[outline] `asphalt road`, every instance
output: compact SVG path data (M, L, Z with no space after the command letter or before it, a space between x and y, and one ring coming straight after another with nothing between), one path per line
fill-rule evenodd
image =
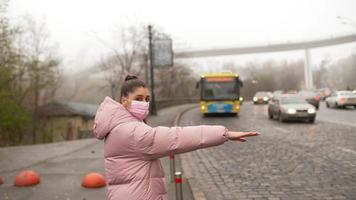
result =
M0 200L42 200L46 199L51 200L86 200L105 199L106 188L94 189L88 189L81 187L81 181L85 174L92 172L98 172L104 175L103 148L103 143L94 139L85 139L76 141L39 145L17 147L2 149L2 151L8 150L12 152L8 154L3 152L0 154L2 159L5 157L1 155L13 155L8 160L10 168L6 171L1 171L5 181L4 185L0 186ZM15 175L23 169L30 170L34 170L40 174L41 184L31 187L14 187L13 182ZM32 163L26 161L31 159L39 161ZM19 147L26 151L17 151ZM53 145L62 146L57 149ZM23 161L18 163L16 160ZM49 155L48 159L45 155ZM31 152L30 154L25 152Z
M318 115L318 119L325 122L335 123L345 125L352 126L356 127L356 109L353 107L347 107L346 109L326 108L325 102L321 102L320 107L320 109Z
M220 116L204 117L199 113L198 107L184 114L180 125L184 126L204 124L213 125L217 124L226 126L229 130L242 131L259 131L261 135L244 143L230 141L220 146L196 151L181 155L183 167L185 174L191 181L194 190L200 190L207 200L224 199L252 199L257 200L262 199L275 200L284 199L289 200L298 199L302 200L317 199L343 199L356 200L356 110L351 108L347 110L328 109L322 104L314 124L302 122L294 122L282 123L278 121L268 119L266 105L253 105L249 102L245 102L239 117L224 117Z

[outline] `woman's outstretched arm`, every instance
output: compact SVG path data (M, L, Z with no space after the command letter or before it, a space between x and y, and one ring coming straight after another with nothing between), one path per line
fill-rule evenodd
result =
M202 148L205 148L222 144L228 140L246 141L245 137L255 136L259 134L255 132L229 132L225 127L221 126L200 126L178 127L159 127L153 128L146 125L144 125L137 128L142 130L135 132L138 134L135 136L137 143L137 147L139 148L139 152L146 158L151 159L156 159L173 154L177 154L191 151Z

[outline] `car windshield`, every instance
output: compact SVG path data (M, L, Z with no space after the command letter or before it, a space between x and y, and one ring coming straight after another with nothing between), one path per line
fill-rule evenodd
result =
M281 98L281 104L305 104L306 102L302 97L298 96L284 96L282 97Z
M258 92L254 95L256 96L261 97L269 96L270 95L266 92Z
M213 99L227 100L236 99L238 98L238 94L236 90L236 83L234 82L206 82L204 85L203 95L204 99L208 99L215 100Z

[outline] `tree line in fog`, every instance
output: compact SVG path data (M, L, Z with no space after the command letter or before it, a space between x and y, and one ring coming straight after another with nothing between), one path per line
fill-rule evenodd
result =
M112 31L113 38L109 42L97 37L97 41L109 50L108 53L99 56L96 62L92 64L92 70L83 71L73 74L67 74L60 71L61 60L56 52L57 46L51 43L45 23L34 20L31 16L25 16L20 20L11 22L7 16L6 3L1 3L0 20L0 146L44 142L40 139L46 136L39 117L39 108L43 105L56 101L61 102L79 102L97 104L107 95L118 100L121 86L127 74L138 76L149 85L148 37L146 27L139 24L124 24L117 27ZM195 96L195 87L196 80L190 68L180 64L176 64L170 68L155 70L156 93L157 99L188 98ZM155 30L154 35L160 35L159 31Z
M0 145L21 143L25 140L34 141L37 136L38 128L37 112L40 105L44 103L52 100L57 89L60 78L60 73L59 68L60 60L55 51L55 45L49 42L49 36L46 28L45 23L36 21L30 16L24 16L21 20L14 22L9 20L6 13L7 1L2 1L0 5Z
M282 61L271 60L263 62L252 62L248 63L244 66L238 66L232 63L226 63L223 67L224 70L233 71L239 73L244 83L244 86L241 91L241 95L247 99L251 99L257 91L270 91L281 90L285 91L292 90L300 90L305 89L304 74L304 61L301 59L292 61L280 60ZM313 67L313 80L315 89L324 88L328 88L332 90L346 90L350 89L352 90L356 89L356 53L355 53L347 57L339 59L332 63L329 58L324 58L319 64Z

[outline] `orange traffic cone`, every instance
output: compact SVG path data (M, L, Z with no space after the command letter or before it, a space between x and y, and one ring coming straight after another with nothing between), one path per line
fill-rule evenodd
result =
M106 186L106 182L105 177L98 173L89 173L83 178L82 182L82 186L86 188L99 188L104 187Z
M25 171L23 171L18 174L15 178L15 186L31 186L36 185L40 183L40 179L38 174L36 172L29 170Z
M4 179L0 176L0 184L1 186L4 182Z

